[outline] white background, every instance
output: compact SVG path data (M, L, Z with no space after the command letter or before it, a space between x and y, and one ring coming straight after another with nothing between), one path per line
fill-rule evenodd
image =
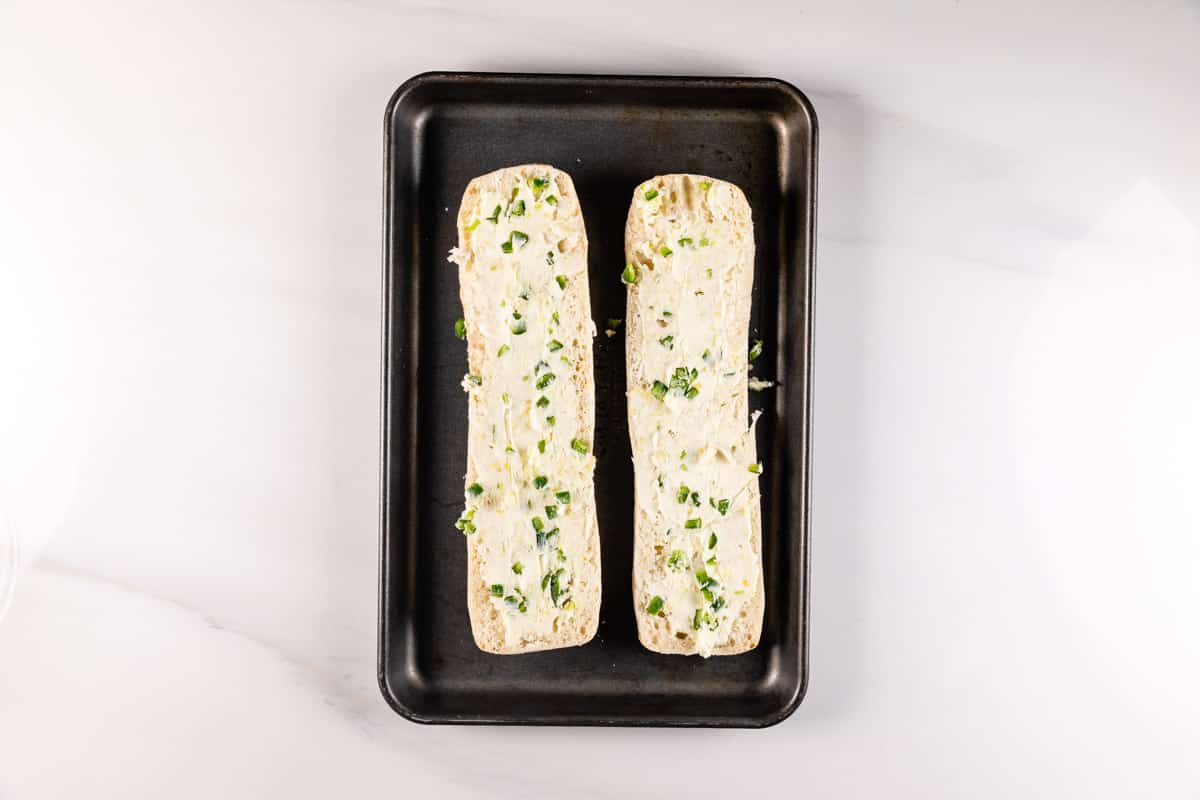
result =
M1200 469L1200 3L784 3L608 0L597 4L351 0L74 3L0 2L0 571L7 527L16 531L25 565L0 630L0 797L424 797L760 797L1200 797ZM766 732L416 727L387 709L374 684L382 111L393 89L412 74L435 68L764 75L790 80L811 95L821 121L810 693L794 718Z

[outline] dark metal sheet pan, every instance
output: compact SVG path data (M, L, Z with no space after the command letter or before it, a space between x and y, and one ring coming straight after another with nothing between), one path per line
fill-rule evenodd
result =
M779 80L446 73L428 73L410 79L394 93L385 115L383 417L379 681L386 700L402 715L420 722L455 723L765 727L788 717L804 696L807 681L808 515L813 260L817 118L801 92ZM756 432L765 475L762 482L765 619L760 646L747 654L706 659L653 654L638 643L631 596L633 484L625 405L624 338L595 338L597 498L602 545L603 593L599 634L586 646L513 656L485 655L473 643L466 607L464 542L453 524L461 510L465 469L467 400L459 385L466 368L466 351L452 330L461 313L456 270L445 258L456 240L455 218L462 193L470 178L503 166L528 162L550 163L571 173L582 204L589 240L590 291L595 320L625 316L626 293L622 282L624 220L635 185L659 173L704 173L741 185L752 205L757 249L750 335L767 343L755 374L780 382L776 388L751 395L751 407L764 410Z

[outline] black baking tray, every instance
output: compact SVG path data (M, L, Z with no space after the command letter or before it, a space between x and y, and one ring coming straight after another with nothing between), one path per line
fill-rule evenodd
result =
M807 682L809 440L817 123L811 104L795 87L773 79L426 73L403 83L387 106L385 120L382 506L379 681L388 704L410 720L443 723L762 727L782 721L800 704ZM486 655L473 642L466 605L466 547L454 523L462 508L466 453L467 400L459 385L467 369L466 349L452 331L461 312L456 269L446 258L456 239L456 211L469 179L501 167L529 162L549 163L571 173L580 199L589 240L590 293L595 320L625 316L626 291L622 283L624 222L634 187L653 175L677 172L704 173L742 186L752 206L757 247L750 337L765 340L764 356L755 362L757 376L778 380L778 387L751 395L751 406L764 411L756 432L765 475L762 481L765 617L760 646L745 655L705 658L650 653L638 643L632 597L633 477L625 407L624 338L595 338L597 501L602 547L603 594L598 635L582 647L511 656Z

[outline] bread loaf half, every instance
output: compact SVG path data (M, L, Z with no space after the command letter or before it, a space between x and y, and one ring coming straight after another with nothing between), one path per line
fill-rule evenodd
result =
M750 206L736 185L704 176L672 174L650 179L635 190L626 226L627 341L627 402L635 475L634 601L640 641L653 652L705 655L739 654L757 646L762 628L763 598L759 472L752 422L748 425L748 332L754 260L754 240Z
M507 655L586 643L597 630L601 590L601 570L593 482L594 399L592 341L596 331L590 314L585 227L571 177L551 166L534 164L506 168L475 178L467 186L458 215L458 246L451 251L451 261L458 264L470 371L462 383L469 397L468 446L464 511L457 524L465 535L468 554L468 607L475 641L482 650Z

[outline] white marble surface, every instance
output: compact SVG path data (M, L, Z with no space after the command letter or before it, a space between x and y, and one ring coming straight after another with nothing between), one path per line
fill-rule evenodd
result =
M752 3L715 11L681 0L597 4L355 0L76 3L9 0L0 9L0 530L16 528L25 565L0 630L0 798L117 797L539 797L752 796L845 797L1200 797L1200 508L1196 481L1200 434L1200 3ZM381 118L391 90L410 75L433 68L778 75L810 93L821 119L811 690L795 717L768 732L421 728L396 717L380 699L374 677L376 562ZM538 769L518 775L511 764L533 753Z

